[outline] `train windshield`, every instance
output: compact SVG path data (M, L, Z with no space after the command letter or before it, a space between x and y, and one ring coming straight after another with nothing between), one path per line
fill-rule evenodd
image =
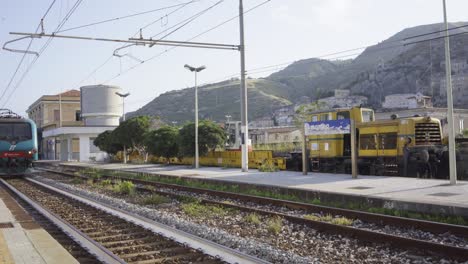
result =
M29 123L0 123L0 140L21 140L19 141L29 140L32 138L32 134L31 127Z

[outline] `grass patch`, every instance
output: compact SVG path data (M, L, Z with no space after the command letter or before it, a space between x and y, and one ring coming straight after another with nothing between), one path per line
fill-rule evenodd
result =
M112 185L112 181L107 179L108 180L102 180L100 183L100 185L104 187Z
M279 234L281 231L283 224L283 219L280 217L275 217L277 216L270 218L267 222L267 230L272 233L275 234Z
M339 225L349 226L353 224L354 221L351 219L344 217L339 217L335 218L331 215L328 214L324 216L319 216L312 214L308 214L310 215L305 215L304 218L309 220L316 221L326 222L334 224Z
M118 193L128 195L133 195L135 192L135 186L132 182L128 181L125 181L115 184L113 190Z
M200 203L200 199L190 196L187 196L183 195L179 197L176 199L182 203Z
M171 202L171 199L168 198L164 196L156 194L153 194L149 196L144 198L143 200L143 204L148 205L158 205Z
M227 215L230 211L233 211L220 206L212 205L206 205L197 202L193 203L185 203L181 205L181 207L184 213L190 216L195 217L201 217L203 216L208 217L219 216L223 216Z
M316 221L321 221L320 217L312 214L308 215L305 215L304 218L309 220Z
M351 219L344 217L340 217L338 218L334 218L329 222L333 224L346 226L350 226L352 225L354 221Z
M79 178L73 178L71 182L73 184L82 184L84 182L83 179Z
M252 224L257 225L257 226L261 224L261 221L259 215L255 213L251 213L247 215L244 218L245 221Z

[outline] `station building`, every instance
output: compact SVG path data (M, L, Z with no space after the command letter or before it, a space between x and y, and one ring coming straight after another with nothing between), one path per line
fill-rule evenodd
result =
M102 161L107 159L108 155L104 152L100 151L93 143L94 139L102 132L115 129L119 124L119 120L123 113L123 108L122 99L115 93L121 91L121 87L104 85L83 86L79 90L72 90L55 95L45 95L41 97L29 107L27 111L29 118L35 121L39 130L40 142L40 158L46 160L79 161L83 162L92 161Z

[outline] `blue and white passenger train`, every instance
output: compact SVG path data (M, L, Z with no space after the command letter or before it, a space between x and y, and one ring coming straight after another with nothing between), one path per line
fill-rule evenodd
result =
M38 159L38 149L36 124L31 120L20 116L7 109L0 109L0 175L8 176L27 173L32 166L32 162Z

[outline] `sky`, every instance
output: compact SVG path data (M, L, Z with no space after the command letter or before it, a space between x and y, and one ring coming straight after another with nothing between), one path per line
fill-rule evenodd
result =
M55 94L86 85L104 84L120 86L126 92L131 92L124 107L129 111L136 110L165 92L194 86L193 74L183 68L186 63L195 66L205 65L207 69L200 73L198 79L201 84L219 81L236 76L240 71L239 51L159 46L135 46L118 51L123 57L112 56L114 50L122 45L117 43L54 38L40 56L26 55L15 76L13 76L24 54L0 50L0 108L9 108L20 114L25 114L27 107L44 94ZM321 56L341 51L375 44L406 28L426 24L443 22L442 0L244 0L245 11L265 2L245 15L246 68L251 77L263 77L297 60ZM0 0L0 44L19 37L8 32L19 32L34 33L49 6L54 2L43 23L45 33L53 33L61 21L65 22L60 30L67 30L56 34L117 39L127 39L134 36L146 25L142 32L143 37L162 36L172 31L175 25L205 10L201 15L165 38L167 40L185 41L237 15L239 0L98 0ZM199 42L239 44L239 29L238 18L192 40ZM468 0L447 0L448 22L468 21ZM162 10L91 26L68 30L75 27L157 9ZM44 47L48 38L33 39L30 51L39 51ZM14 49L27 49L30 39L24 39L7 46ZM66 15L76 2L81 2L68 19L64 21ZM256 71L254 69L278 64L282 66ZM331 56L324 58L337 59Z

